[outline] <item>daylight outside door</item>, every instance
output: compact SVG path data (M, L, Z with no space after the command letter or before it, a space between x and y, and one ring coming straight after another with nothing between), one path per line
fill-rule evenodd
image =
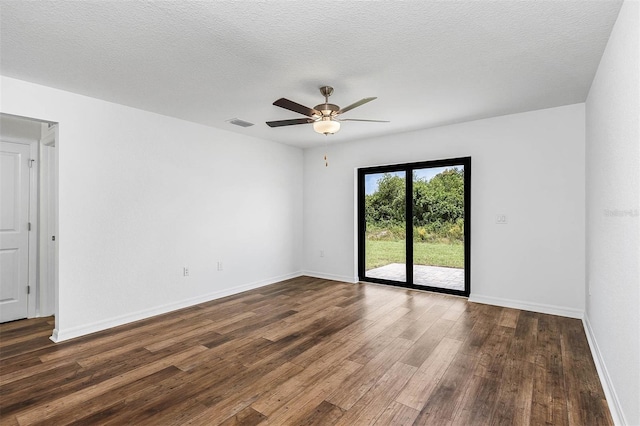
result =
M406 264L406 175L405 171L388 171L390 172L366 174L364 179L365 203L365 230L364 234L365 242L365 270L369 272L369 276L376 278L381 278L407 283Z
M359 272L360 280L468 296L470 292L469 252L470 216L470 157L455 159L358 169Z
M413 280L415 285L460 291L465 290L464 266L464 165L419 168L413 170Z

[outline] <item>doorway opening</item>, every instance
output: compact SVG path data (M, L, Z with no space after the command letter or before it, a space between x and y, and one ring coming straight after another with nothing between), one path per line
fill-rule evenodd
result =
M0 183L0 195L2 206L0 213L0 322L54 315L57 309L57 247L56 243L58 202L57 191L57 124L50 122L0 113Z
M450 159L358 169L358 270L359 280L466 296L470 295L470 213L471 157Z

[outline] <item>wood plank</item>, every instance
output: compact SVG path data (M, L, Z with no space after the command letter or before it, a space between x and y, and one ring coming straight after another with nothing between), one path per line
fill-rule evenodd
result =
M207 349L200 346L191 348L183 352L180 352L151 364L141 367L123 376L118 376L90 386L83 389L81 393L64 396L53 401L40 409L35 407L27 410L17 415L18 422L22 424L32 424L47 418L62 410L68 410L72 408L81 405L84 400L101 395L115 388L157 372L171 365L175 362Z
M605 396L597 376L591 373L595 368L594 362L588 349L588 345L584 331L579 320L563 318L559 319L561 332L561 356L563 368L565 387L565 396L567 403L567 413L570 424L583 424L598 425L611 424L612 421Z
M339 389L326 398L326 400L346 410L350 410L360 399L366 395L387 372L389 367L394 365L411 346L413 342L400 338L396 338L389 341L385 348L378 353L374 358L347 379Z
M204 329L211 325L211 321L206 320L201 322L175 330L169 330L164 334L162 342L158 345L150 344L154 340L149 337L132 341L126 344L121 344L118 346L102 352L83 357L76 362L86 368L91 368L109 361L136 348L143 347L151 352L156 352L160 350L185 341L190 335L194 331L198 334L202 333ZM147 346L151 346L154 350L147 349Z
M416 418L419 414L419 410L414 409L397 402L392 402L377 419L374 425L379 426L386 426L390 425L399 426L406 426L413 425Z
M472 381L474 368L479 359L473 356L463 353L460 350L453 360L443 377L437 385L424 405L415 421L415 424L449 424L453 419L457 409L460 409L459 405L469 387L469 383Z
M427 359L434 349L437 347L454 323L453 321L447 320L440 318L417 340L405 354L401 360L402 363L418 367Z
M405 330L399 337L415 341L434 325L436 321L442 317L447 312L447 308L441 305L433 303L423 314L416 318L412 325Z
M267 417L250 407L246 407L246 408L234 415L230 417L219 425L226 426L241 426L256 425L267 419Z
M353 343L350 345L342 345L340 349L327 354L304 368L304 370L279 386L274 389L267 392L254 403L252 405L253 408L268 416L274 412L287 402L296 397L308 387L332 374L336 368L340 367L339 361L345 358L357 348L358 343ZM356 363L350 362L350 366Z
M499 325L505 327L515 328L517 324L520 311L516 309L504 308L501 313L498 323Z
M203 423L211 424L210 419L227 419L249 406L268 390L275 388L285 381L301 372L302 368L294 364L287 362L276 368L256 369L252 371L244 372L238 375L239 380L235 380L222 388L208 394L201 392L196 398L209 408L188 421L197 424Z
M445 337L458 340L464 342L468 337L471 333L475 322L472 317L469 311L469 306L467 306L467 310L463 311L459 318L449 330Z
M522 311L519 316L515 331L513 342L512 341L510 352L514 356L525 361L533 363L535 362L536 354L538 323L538 319L539 315L526 311Z
M301 419L299 424L303 424L306 426L321 426L329 424L335 424L340 418L344 414L344 410L326 401L322 401L312 412L302 419Z
M536 366L528 362L511 358L507 358L501 379L499 389L497 393L492 416L492 423L498 425L527 425L531 424L532 396L534 385L534 371Z
M567 408L567 402L565 397L564 380L560 332L554 317L549 315L545 315L538 318L537 344L535 360L536 364L532 402L532 412L531 416L533 421L566 426L569 422Z
M324 398L341 385L347 377L362 367L361 365L346 359L339 364L326 376L305 387L305 390L273 412L268 417L271 424L303 424L304 419L313 415L315 408L323 402Z
M336 425L373 424L377 419L385 410L388 405L392 404L397 395L418 368L396 361L365 395L361 398L337 421Z
M500 379L514 336L515 330L511 328L499 326L495 326L488 335L479 349L479 359L480 357L479 368L475 374L486 378L495 380Z
M453 321L457 321L463 314L466 310L466 299L460 298L456 298L441 318L447 320Z
M77 422L87 424L94 424L98 422L104 423L111 413L113 408L117 407L123 409L121 402L157 383L175 376L182 371L173 366L168 367L134 381L126 384L103 396L91 399L87 399L82 402L82 410L62 410L47 418L46 423L51 424L64 424L73 422Z
M0 351L0 360L7 360L18 355L29 352L33 352L45 349L55 349L55 344L44 336L40 336L40 338L36 338L32 336L34 338L29 338L28 340L5 345Z
M442 378L461 347L462 342L453 339L443 338L440 343L423 363L396 398L397 402L413 409L417 410L416 416L423 407Z

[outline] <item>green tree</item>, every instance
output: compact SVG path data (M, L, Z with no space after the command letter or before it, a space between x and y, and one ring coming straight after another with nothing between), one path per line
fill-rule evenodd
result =
M379 225L392 224L403 224L405 220L405 183L404 178L396 175L388 174L384 174L382 178L378 181L378 187L377 191L365 197L366 215L366 219L368 223L374 223Z
M419 179L414 175L413 189L414 193L414 225L419 226L440 226L444 224L453 224L464 218L464 190L463 171L457 168L452 168L444 171L435 176L430 180Z
M417 177L414 172L413 181L413 212L414 238L421 240L429 240L441 238L445 238L451 241L462 241L464 233L464 187L463 170L456 168L450 168L438 174L428 181ZM405 178L394 174L385 174L379 179L377 191L365 197L366 219L369 228L388 237L399 234L398 238L402 238L403 231L405 224Z

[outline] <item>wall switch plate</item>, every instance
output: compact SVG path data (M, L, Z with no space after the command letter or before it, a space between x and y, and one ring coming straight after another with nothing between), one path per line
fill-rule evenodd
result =
M184 277L188 277L189 275L189 268L187 267L183 267L183 275Z
M320 250L320 257L324 257L325 253L324 255L324 250Z
M508 222L507 216L504 214L499 214L497 215L496 216L496 224L507 224Z
M217 264L217 269L218 271L222 271L223 269L223 265L221 261L218 261Z

